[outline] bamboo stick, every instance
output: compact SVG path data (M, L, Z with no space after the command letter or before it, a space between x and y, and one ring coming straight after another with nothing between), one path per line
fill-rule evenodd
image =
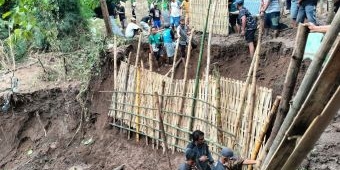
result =
M265 123L261 130L261 132L259 136L256 141L253 152L252 151L251 159L254 160L255 160L258 154L264 138L266 134L273 117L275 117L279 105L281 100L281 96L277 96L272 107L268 116L266 119ZM257 167L260 165L264 155L264 153L263 151L258 160Z
M135 105L138 106L140 105L140 95L138 94L140 91L141 75L140 77L141 72L140 74L141 71L139 67L137 67L136 73L137 71L136 78L137 83L136 88L136 92L137 92L135 100ZM135 119L136 129L137 133L136 134L136 141L139 142L139 138L140 124L140 119L138 115L139 113L139 109L140 111L139 107L136 107L136 113L137 115Z
M339 85L336 91L333 96L328 103L321 114L315 118L300 140L292 153L283 167L282 170L288 170L297 169L300 164L307 155L313 148L315 144L336 114L340 108L340 87Z
M258 40L256 50L254 55L255 61L252 79L252 84L250 92L250 103L248 117L248 139L246 140L246 144L244 148L246 148L245 153L250 153L250 149L249 151L250 146L250 142L252 137L251 133L253 126L254 112L256 105L255 107L256 93L256 75L259 64L260 56L259 54L261 50L261 43L262 35L264 24L264 16L262 15L260 15L260 24L259 22L260 27L258 36ZM248 166L249 169L252 166Z
M130 69L130 65L131 57L132 53L130 52L127 59L127 69L124 81L124 91L127 91L128 85L129 75ZM126 101L127 96L125 92L123 95L123 103L127 102ZM122 118L121 125L123 125L123 120L124 120L126 115L124 113L124 117L123 115ZM122 108L122 110L125 110L125 105L123 105ZM121 134L122 132L122 128L120 132Z
M157 109L158 114L160 122L160 127L162 134L162 138L165 150L165 152L167 156L168 159L169 169L172 170L171 162L170 160L170 156L168 151L167 138L165 131L165 128L163 122L163 115L161 109L162 111L162 106L160 101L159 100L160 97L159 97L157 92L155 92L154 95L156 103Z
M216 108L217 106L216 112L217 128L218 126L217 135L218 143L223 144L224 144L223 136L223 132L221 131L222 127L221 109L221 86L220 81L221 77L219 72L216 66L215 65L214 72L214 76L216 80Z
M204 45L204 41L206 34L207 27L209 18L209 12L211 4L211 0L209 0L209 2L207 12L204 29L203 34L201 40L200 50L198 63L197 66L195 80L195 85L193 97L194 98L192 103L191 112L191 116L194 117L195 117L196 101L196 96L197 98L199 84L200 70L203 55ZM189 131L193 131L193 119L190 119L189 122Z
M267 168L272 157L277 149L283 138L289 126L293 120L296 115L298 111L301 107L307 96L309 91L314 83L316 79L328 52L332 46L332 44L335 40L340 31L340 12L338 11L330 27L329 31L327 31L319 49L307 71L305 76L297 93L291 108L288 113L272 145L264 162L264 168Z
M177 57L178 53L179 43L180 39L178 37L176 44L175 52L174 57L173 64L171 72L171 83L174 78L175 70L175 69L177 66L176 65L177 61Z
M208 46L207 53L207 61L205 73L205 96L204 98L206 102L208 99L209 80L210 63L211 59L211 41L213 29L213 27L216 11L216 7L219 0L216 1L215 0L213 6L212 19L209 26L208 43L207 48ZM204 105L205 116L207 119L208 113L208 106L206 105ZM209 125L206 125L206 129L207 127Z
M293 54L292 54L290 62L288 69L288 72L286 76L282 93L282 101L280 104L279 108L279 112L276 117L272 131L268 140L266 144L265 151L263 156L265 157L269 150L269 148L272 144L279 130L279 129L283 122L289 109L289 103L292 98L297 79L297 78L302 61L303 56L308 35L308 28L304 26L302 25L304 24L299 24L297 32L297 36L295 42Z
M163 76L166 77L171 73L173 72L173 68L172 68ZM177 67L182 60L177 60L179 61L174 62L175 66L176 69Z
M140 50L142 38L142 34L139 34L139 38L138 43L137 52L136 56L135 67L137 67L139 62L140 56Z
M109 16L107 5L105 0L100 0L101 8L104 20L106 30L106 34L108 34L105 36L110 36L114 33L112 31L112 27Z
M153 69L152 56L150 52L149 54L149 69L152 73Z

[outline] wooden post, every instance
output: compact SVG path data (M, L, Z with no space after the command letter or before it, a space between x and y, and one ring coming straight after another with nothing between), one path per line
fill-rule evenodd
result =
M136 116L135 120L136 128L136 141L139 142L139 138L140 124L140 119L139 114L140 106L139 108L140 104L140 86L141 80L140 71L141 73L140 67L137 67L136 70L137 74L136 75L136 79L137 83L136 88L136 95L135 102L136 108L135 106L136 112L135 110Z
M178 37L176 44L175 52L174 57L172 69L171 74L171 83L174 78L175 70L177 61L177 57L178 53L179 43L180 39Z
M170 160L170 156L168 151L167 138L165 131L163 120L163 115L161 109L162 111L162 105L160 104L159 97L157 92L155 92L154 95L156 103L157 109L158 114L160 123L160 129L162 133L162 138L165 150L165 152L167 156L170 170L172 170L171 162Z
M222 145L224 144L222 128L221 108L221 92L220 79L221 77L217 67L215 65L214 70L214 76L216 80L216 113L217 131L217 135L218 143Z
M307 27L303 26L303 24L299 24L297 31L297 36L295 41L294 50L291 57L290 63L288 68L288 72L285 79L283 90L281 96L282 96L282 100L279 107L279 111L276 117L272 131L266 144L265 151L266 151L264 157L268 151L273 142L286 115L289 109L289 103L292 97L294 90L296 84L297 78L302 61L303 56L308 35L308 31L309 32Z
M321 114L314 119L312 123L306 131L306 132L302 137L298 143L294 150L283 167L282 170L288 170L297 169L300 164L307 155L313 148L315 144L336 114L340 108L340 85L330 100Z
M191 55L191 46L194 30L193 28L191 31L191 33L189 39L189 44L185 65L184 76L183 80L184 84L183 90L181 96L182 96L180 105L180 109L179 113L182 114L178 116L177 125L177 127L181 128L180 127L180 126L182 123L183 114L184 106L186 99L185 97L187 92L187 81L188 67ZM178 129L177 129L176 134L176 136L180 136L179 135L180 130ZM177 146L178 144L179 139L177 137L175 143Z
M124 91L127 91L128 86L128 82L130 69L130 65L131 57L132 53L130 52L127 59L127 70L126 75L124 81ZM123 103L127 103L126 102L127 93L126 95L126 93L123 93ZM125 119L125 112L123 117L122 115L121 127L122 126L123 126L123 122ZM125 104L122 107L123 112L125 109ZM122 133L122 128L121 128L120 133Z
M262 144L263 140L272 121L272 118L275 117L278 108L281 100L281 96L277 96L267 118L266 119L262 128L259 136L256 140L253 152L252 151L251 158L253 160L255 160L258 154ZM260 165L264 155L264 153L263 151L260 155L258 160L257 167Z
M140 50L142 38L142 34L139 34L139 38L138 43L137 52L136 56L135 67L137 67L139 62L140 56Z
M153 69L152 56L151 52L150 54L149 52L149 69L152 73Z
M111 20L110 22L109 14L106 2L105 0L100 0L101 8L105 24L107 36L111 36L113 34L112 29Z
M198 93L199 82L201 62L202 62L204 46L204 42L206 34L206 33L209 17L210 8L211 4L211 0L209 0L208 8L207 9L207 13L206 17L205 24L202 37L201 39L200 50L198 62L196 71L195 82L194 92L193 96L193 100L191 110L191 119L189 119L189 131L193 131L193 121L192 117L195 117L196 101L196 100Z
M208 101L208 97L209 81L210 62L211 60L211 41L213 29L213 25L215 17L217 3L218 0L214 2L213 7L212 19L209 26L208 43L207 48L207 61L205 73L205 90L204 101L206 102ZM208 112L209 105L207 104L204 105L205 119L208 119L208 115L209 111ZM208 130L209 125L207 122L206 125L205 129Z
M329 29L325 35L320 47L308 69L299 89L296 94L294 101L291 108L288 113L272 145L264 162L264 168L271 167L275 166L269 166L269 160L273 158L274 153L278 148L286 132L297 113L300 109L307 96L319 73L323 63L333 43L336 39L340 31L340 12L338 11Z

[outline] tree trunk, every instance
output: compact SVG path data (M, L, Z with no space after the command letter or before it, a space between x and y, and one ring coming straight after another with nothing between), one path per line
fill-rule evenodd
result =
M112 29L111 20L110 22L109 14L106 2L105 0L100 0L101 8L105 24L107 36L111 36L113 34Z

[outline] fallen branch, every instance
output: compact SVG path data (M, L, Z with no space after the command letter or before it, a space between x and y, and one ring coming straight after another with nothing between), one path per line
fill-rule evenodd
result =
M166 77L171 73L172 73L173 68L176 68L182 60L181 59L179 60L175 63L175 67L170 68L170 70L163 76Z

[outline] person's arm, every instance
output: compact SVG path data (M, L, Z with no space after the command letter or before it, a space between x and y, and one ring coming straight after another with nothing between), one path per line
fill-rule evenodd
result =
M261 13L266 11L269 5L271 4L272 0L268 0L265 2L264 3L260 11Z
M315 32L326 33L330 27L330 25L317 26L312 23L309 23L305 24L306 27L307 25L310 30L310 32Z
M181 37L180 32L180 26L177 27L177 32L176 30L178 38L180 38Z
M241 35L244 35L245 34L246 24L246 16L244 16L246 15L242 16L241 21Z
M246 159L243 161L243 165L253 165L257 163L259 161L256 160Z

